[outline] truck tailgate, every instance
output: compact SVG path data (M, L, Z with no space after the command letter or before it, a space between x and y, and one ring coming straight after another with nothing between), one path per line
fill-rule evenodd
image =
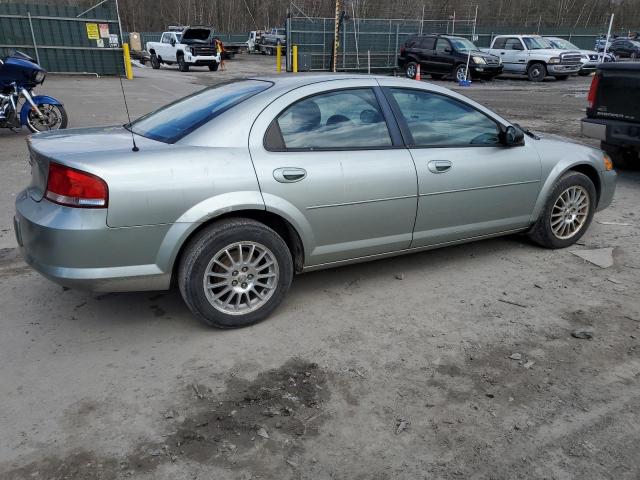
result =
M596 97L593 107L587 110L588 117L593 118L621 120L640 123L640 86L640 64L628 63L620 63L608 65L601 65L598 69L599 80Z

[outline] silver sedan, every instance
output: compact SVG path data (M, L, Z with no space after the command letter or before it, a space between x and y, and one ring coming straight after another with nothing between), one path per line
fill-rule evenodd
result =
M617 179L610 160L600 150L528 132L464 96L432 84L388 77L324 75L266 77L241 80L202 90L124 126L70 130L33 135L28 142L32 172L31 184L16 199L15 232L25 260L46 277L65 286L102 291L167 290L175 279L190 310L209 325L226 328L248 325L268 317L283 299L295 273L370 260L518 232L527 232L534 242L551 249L572 245L586 232L595 211L610 205Z

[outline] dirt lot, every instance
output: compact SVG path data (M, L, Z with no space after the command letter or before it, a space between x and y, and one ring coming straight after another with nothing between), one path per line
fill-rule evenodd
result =
M640 225L638 172L621 172L613 207L599 214L578 246L552 252L536 248L519 235L299 276L283 306L266 322L241 331L207 330L190 315L176 291L101 295L63 289L28 269L19 258L11 226L13 198L29 179L23 133L0 132L0 314L2 330L0 337L0 477L4 479L510 479L640 479ZM576 78L533 85L520 79L499 80L465 89L465 93L524 126L577 138L589 79ZM134 117L219 80L273 69L273 59L244 57L228 63L228 73L200 69L184 75L173 69L135 71L138 77L125 85ZM52 76L41 90L65 100L73 126L125 123L117 79ZM570 252L594 247L613 247L614 266L602 270ZM575 330L591 331L593 339L572 338Z

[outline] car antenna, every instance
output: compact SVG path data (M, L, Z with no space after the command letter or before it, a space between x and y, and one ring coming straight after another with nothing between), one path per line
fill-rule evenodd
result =
M131 133L132 145L133 143L132 151L135 152L140 151L136 144L135 139L135 135L131 126L131 120L129 111L125 92L121 74L118 68L118 76L123 96L124 103L128 121L128 129Z

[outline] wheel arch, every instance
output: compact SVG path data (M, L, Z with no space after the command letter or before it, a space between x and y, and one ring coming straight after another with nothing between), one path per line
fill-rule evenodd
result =
M546 61L542 60L529 60L526 67L526 71L534 64L538 63L544 65L546 69L548 67L548 63Z
M540 191L531 220L534 224L543 210L549 195L557 181L564 175L569 172L574 171L586 175L593 183L596 190L596 207L599 202L601 195L601 190L602 186L599 174L596 168L592 164L581 162L576 162L570 165L556 166L548 176Z
M156 54L156 52L154 48L153 48L149 50L149 53L152 54Z
M192 239L196 236L203 230L223 220L230 218L248 218L262 223L275 231L285 242L291 253L294 264L294 270L299 273L303 270L305 255L305 249L304 244L300 235L294 226L286 219L282 216L267 210L255 208L247 208L227 212L208 219L199 224L188 232L181 241L174 256L170 263L171 279L173 284L177 278L177 273L184 253Z

